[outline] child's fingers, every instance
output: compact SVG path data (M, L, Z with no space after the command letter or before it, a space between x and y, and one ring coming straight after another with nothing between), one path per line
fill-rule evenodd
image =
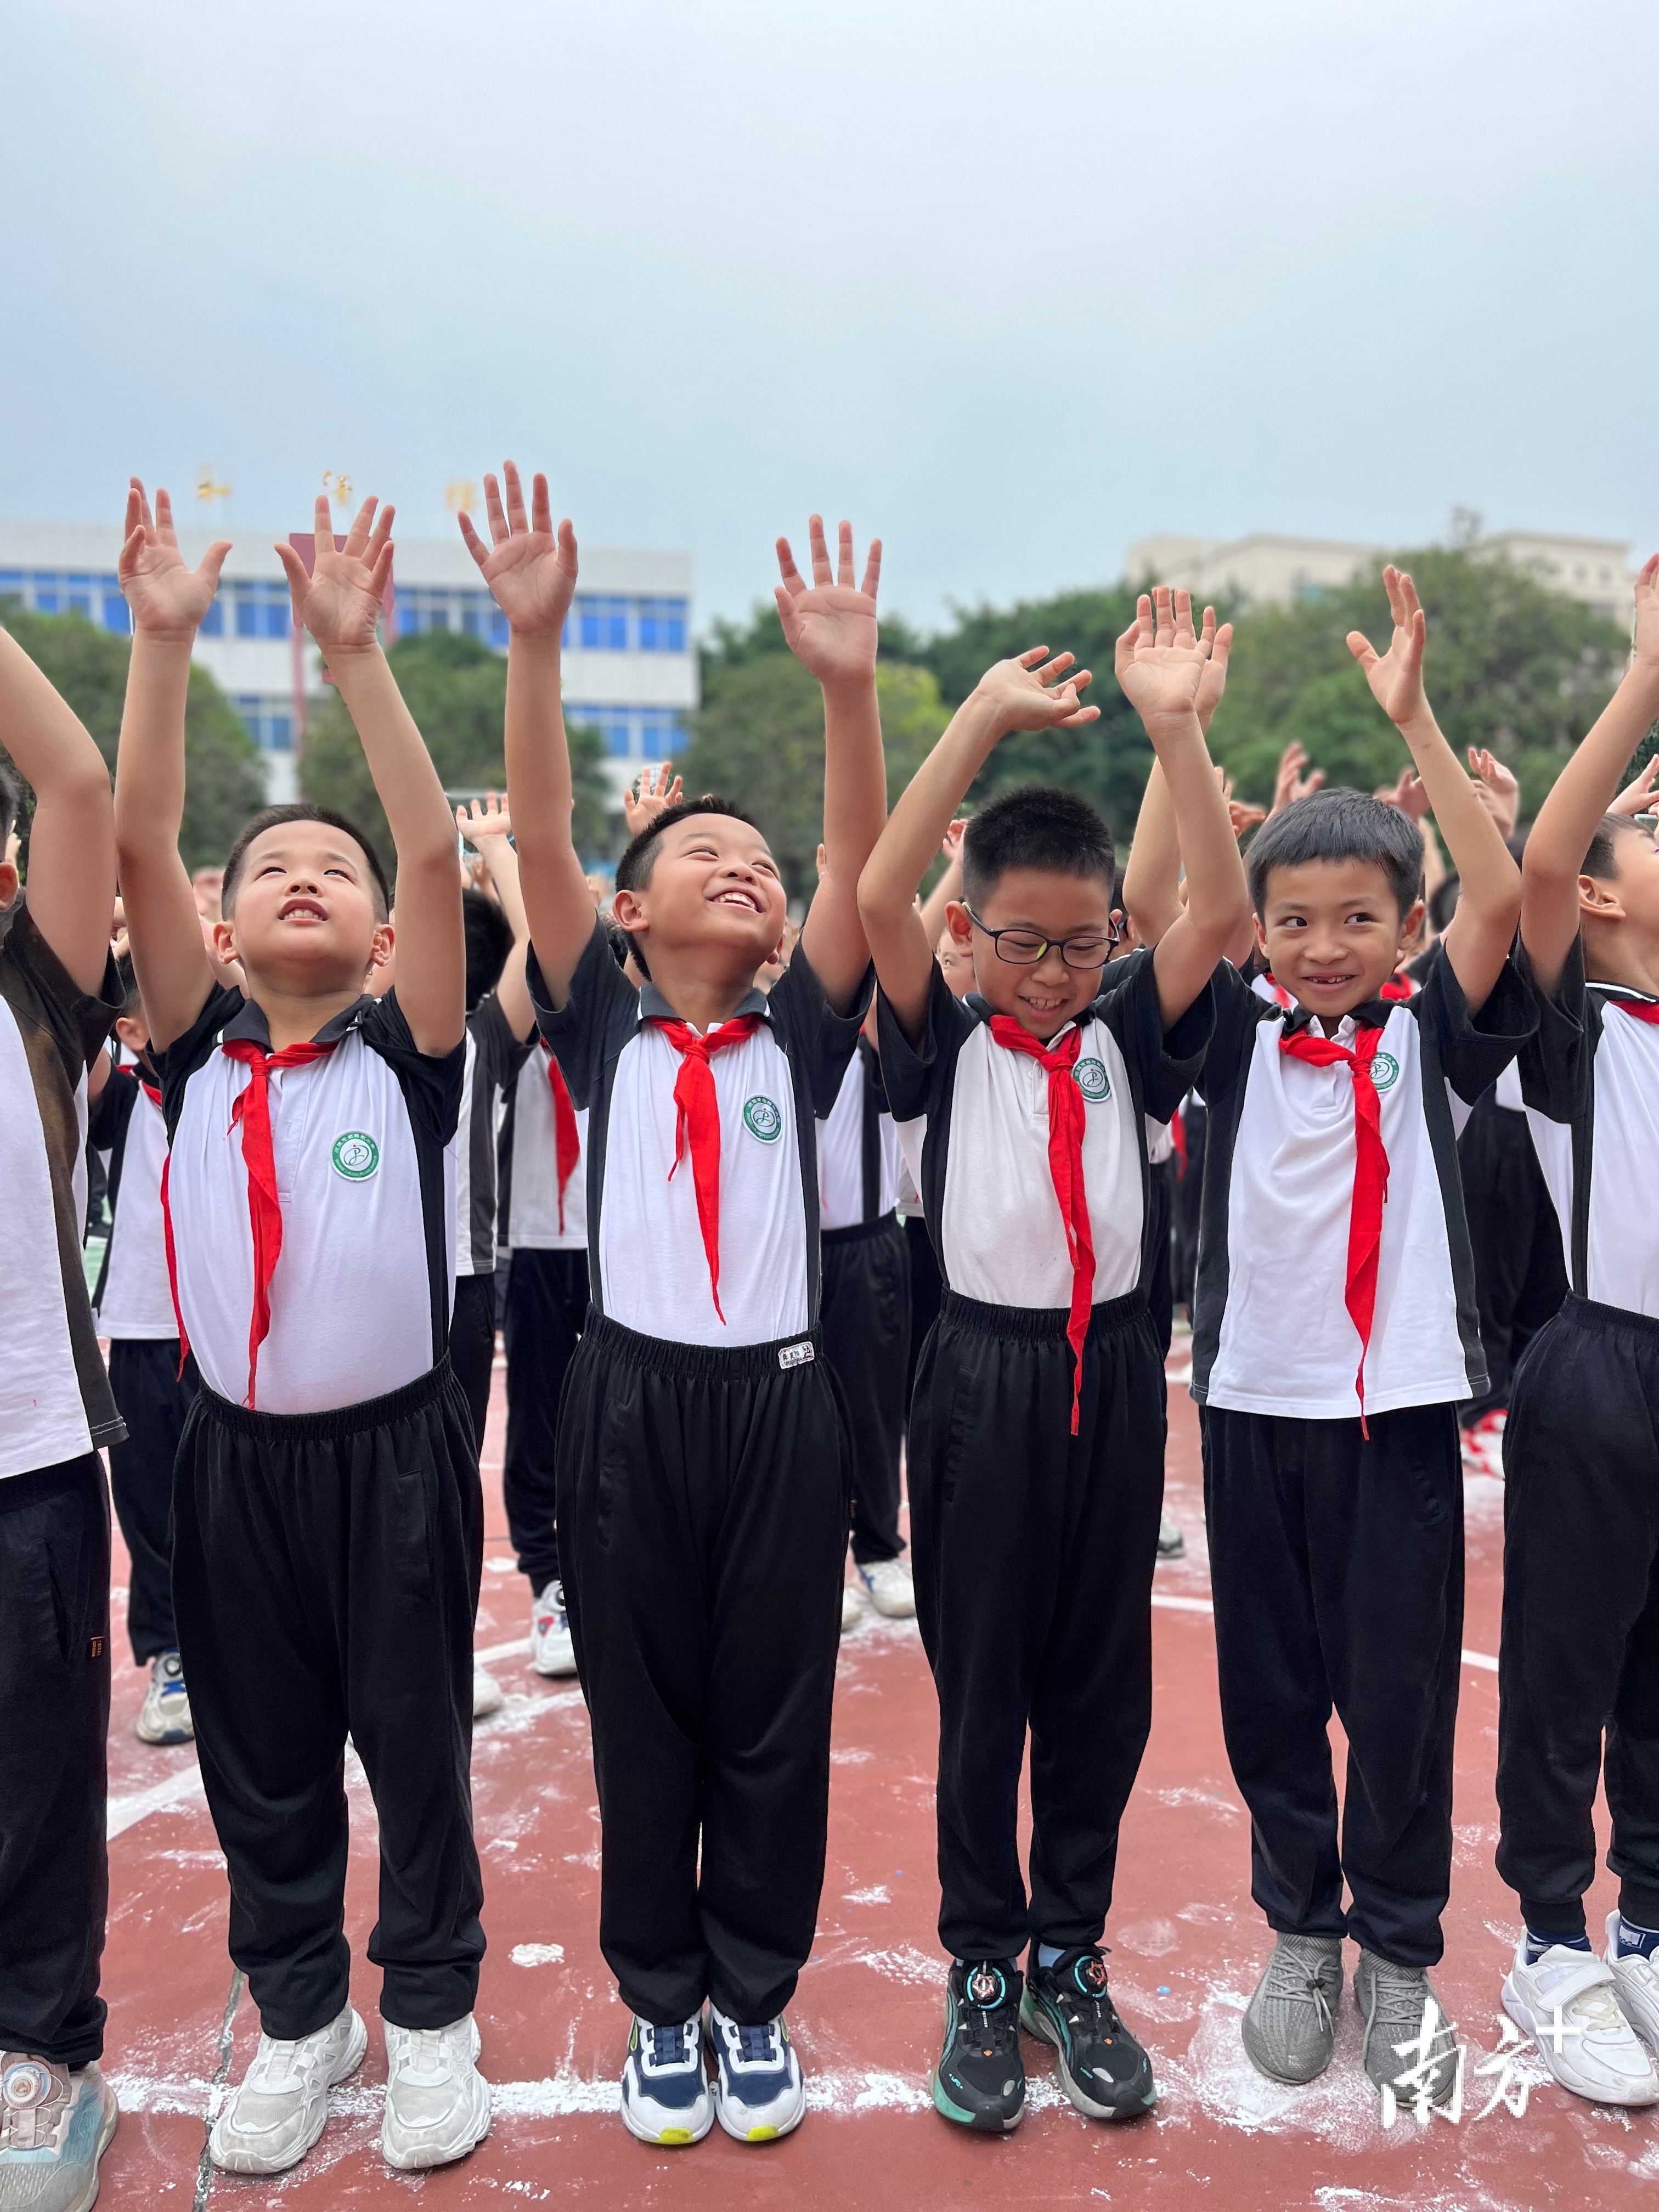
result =
M780 536L775 542L775 550L783 585L792 597L807 589L796 564L790 544L787 538Z
M1218 666L1225 667L1233 639L1233 626L1230 621L1215 633L1210 642L1211 657ZM1206 636L1208 633L1208 625L1212 619L1213 610L1206 610Z
M532 531L539 534L552 535L552 526L548 481L544 473L538 472L532 477L531 525Z
M809 519L809 543L815 586L829 586L833 581L823 519L815 513Z
M216 541L208 550L197 572L216 590L224 562L231 549L231 541Z
M837 582L841 588L850 589L854 587L854 557L852 526L849 520L844 520L839 524Z
M1027 649L1017 657L1018 665L1030 670L1048 657L1048 650L1045 643Z
M463 509L458 516L459 526L465 543L481 570L485 567L489 556L489 550L480 538L469 514Z
M1194 625L1193 620L1191 595L1189 591L1182 588L1174 594L1175 634L1177 641L1185 646L1190 641L1196 642Z
M371 568L368 581L369 588L376 603L383 600L392 572L394 548L389 538L382 546Z
M1036 671L1038 679L1047 689L1054 686L1073 665L1075 656L1068 652L1061 652Z
M505 483L507 520L514 533L523 532L528 529L528 519L525 504L521 478L516 463L509 459L504 462L503 471Z
M156 496L156 527L163 543L176 546L177 541L173 521L170 496L165 488L158 487Z
M1137 649L1151 647L1155 643L1155 629L1152 600L1149 595L1143 592L1137 600Z
M860 588L863 594L873 601L877 598L881 568L882 542L878 537L872 540L868 550L864 577Z
M1153 597L1155 613L1155 645L1160 648L1168 648L1173 645L1174 618L1171 592L1167 586L1156 586Z
M352 520L343 550L346 558L360 559L363 557L368 546L374 516L379 502L373 495L364 500Z
M484 480L486 510L493 543L497 545L504 542L510 533L501 493L499 480L493 473L487 472Z
M310 580L298 551L285 542L279 542L275 548L290 589L295 620L299 623L301 610L308 592Z
M782 584L775 586L775 599L787 639L793 639L796 626L794 599L790 589Z
M395 507L389 504L380 509L362 556L373 566L378 562L381 550L388 540L395 515Z
M1379 657L1372 645L1360 632L1349 632L1346 641L1348 648L1354 658L1367 672L1377 665Z

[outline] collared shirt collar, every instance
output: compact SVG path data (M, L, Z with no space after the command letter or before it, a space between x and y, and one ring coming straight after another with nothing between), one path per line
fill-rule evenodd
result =
M1099 1002L1097 999L1046 1041L1046 1047L1050 1048L1072 1028L1080 1029L1094 1018ZM962 1001L979 1019L988 1025L997 1012L978 992L969 992Z
M220 1041L251 1041L269 1053L271 1048L268 1019L263 1009L255 1002L244 997L240 1008L220 1030ZM366 994L324 1024L310 1041L321 1043L337 1043L361 1024L367 1012L375 1001Z
M654 983L648 979L642 984L639 996L639 1019L642 1022L649 1020L678 1020L682 1018ZM726 1019L738 1018L757 1013L769 1020L769 1003L767 994L752 987Z
M1374 999L1343 1015L1334 1033L1335 1041L1347 1045L1358 1027L1382 1029L1397 1006L1404 1002ZM1282 1012L1283 1034L1289 1036L1304 1030L1314 1030L1315 1018L1300 1002L1293 1000L1291 1007ZM1331 1035L1322 1026L1315 1034Z

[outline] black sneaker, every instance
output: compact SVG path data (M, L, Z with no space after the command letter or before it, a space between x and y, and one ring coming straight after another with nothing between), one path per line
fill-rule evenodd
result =
M1019 2039L1022 1974L1011 1960L990 1960L966 1966L953 1963L949 1975L943 2049L930 2081L934 2104L943 2116L957 2124L984 2131L1009 2132L1023 2118L1025 2082Z
M1048 1968L1033 1962L1021 2007L1021 2020L1027 2031L1057 2047L1060 2081L1070 2102L1089 2117L1104 2120L1133 2118L1155 2106L1156 2094L1150 2057L1121 2020L1109 1995L1105 1960L1097 1948L1066 1950Z

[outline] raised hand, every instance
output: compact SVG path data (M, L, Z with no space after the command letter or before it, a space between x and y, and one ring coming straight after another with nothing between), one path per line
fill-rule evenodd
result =
M1079 695L1092 678L1089 671L1073 672L1075 656L1066 652L1050 658L1047 647L1040 645L1013 659L997 663L979 680L974 696L994 706L1004 731L1079 726L1100 718L1097 706L1079 704Z
M298 551L285 542L276 547L290 587L295 622L309 632L329 662L374 650L385 592L391 573L393 550L390 532L396 509L370 495L360 507L342 549L335 549L327 494L318 495L315 508L314 570L308 576Z
M1427 790L1414 769L1408 767L1402 770L1395 785L1380 787L1373 795L1383 803L1397 807L1412 819L1420 823L1430 811L1431 801Z
M460 531L492 593L518 636L561 636L578 577L577 544L569 519L562 520L554 533L546 477L539 472L532 478L531 510L526 515L520 476L515 463L505 462L506 504L495 476L485 474L486 511L493 543L486 548L467 513L459 515Z
M1517 778L1507 766L1498 760L1488 749L1470 747L1468 750L1471 771L1476 785L1476 795L1489 811L1506 840L1513 832L1519 815L1520 790Z
M822 684L864 681L872 675L876 661L878 635L877 599L882 549L879 538L871 540L862 584L855 585L851 522L842 521L839 526L838 572L832 574L822 517L810 517L809 530L813 581L810 588L798 571L788 541L780 537L775 544L781 579L775 594L788 648Z
M1114 665L1119 684L1144 720L1195 713L1200 690L1214 642L1214 632L1208 626L1201 637L1193 629L1190 592L1158 586L1153 595L1139 595L1136 621L1117 640Z
M941 844L941 854L948 864L960 864L963 856L963 842L969 817L960 817L952 820L948 827Z
M506 802L498 793L489 793L482 799L476 799L455 809L457 830L471 847L480 850L489 839L508 839L512 834L511 817Z
M209 550L198 568L190 569L179 551L168 492L158 487L154 516L142 481L130 478L123 546L117 568L121 587L132 613L135 629L156 636L193 637L216 592L222 567L231 548L228 541L216 541Z
M625 825L630 838L637 836L669 808L681 804L684 795L682 778L673 771L671 763L664 763L654 774L646 768L623 794L622 805Z
M1633 664L1645 662L1650 668L1659 664L1659 552L1650 556L1638 575L1634 589L1634 621L1632 658Z
M1631 817L1653 810L1655 785L1659 777L1659 753L1656 753L1633 779L1612 801L1607 811L1614 815Z
M1421 668L1426 637L1426 621L1410 575L1389 565L1382 574L1395 625L1388 653L1379 656L1362 632L1350 632L1346 641L1352 653L1364 669L1374 696L1396 726L1402 726L1426 711Z
M1324 771L1315 768L1307 773L1310 757L1300 744L1293 739L1283 749L1279 763L1270 815L1276 814L1285 807L1312 795L1324 783Z
M1200 726L1206 737L1215 712L1224 692L1233 630L1231 622L1217 629L1214 608L1206 606L1202 617L1201 644L1208 648L1208 655L1199 688L1195 705ZM1188 621L1190 627L1190 599L1188 596Z
M1234 781L1218 763L1214 770L1227 805L1233 834L1236 840L1241 839L1249 830L1259 825L1266 817L1266 809L1252 802L1243 802L1236 799Z

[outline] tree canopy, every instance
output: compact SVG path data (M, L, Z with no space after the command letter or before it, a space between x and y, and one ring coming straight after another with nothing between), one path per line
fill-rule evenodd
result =
M191 665L186 705L185 733L186 791L180 845L186 865L192 868L222 861L245 821L264 803L264 784L257 746L232 705L205 667ZM113 771L131 652L129 638L104 630L80 614L41 615L27 612L14 601L0 603L0 623L16 639L82 720Z

